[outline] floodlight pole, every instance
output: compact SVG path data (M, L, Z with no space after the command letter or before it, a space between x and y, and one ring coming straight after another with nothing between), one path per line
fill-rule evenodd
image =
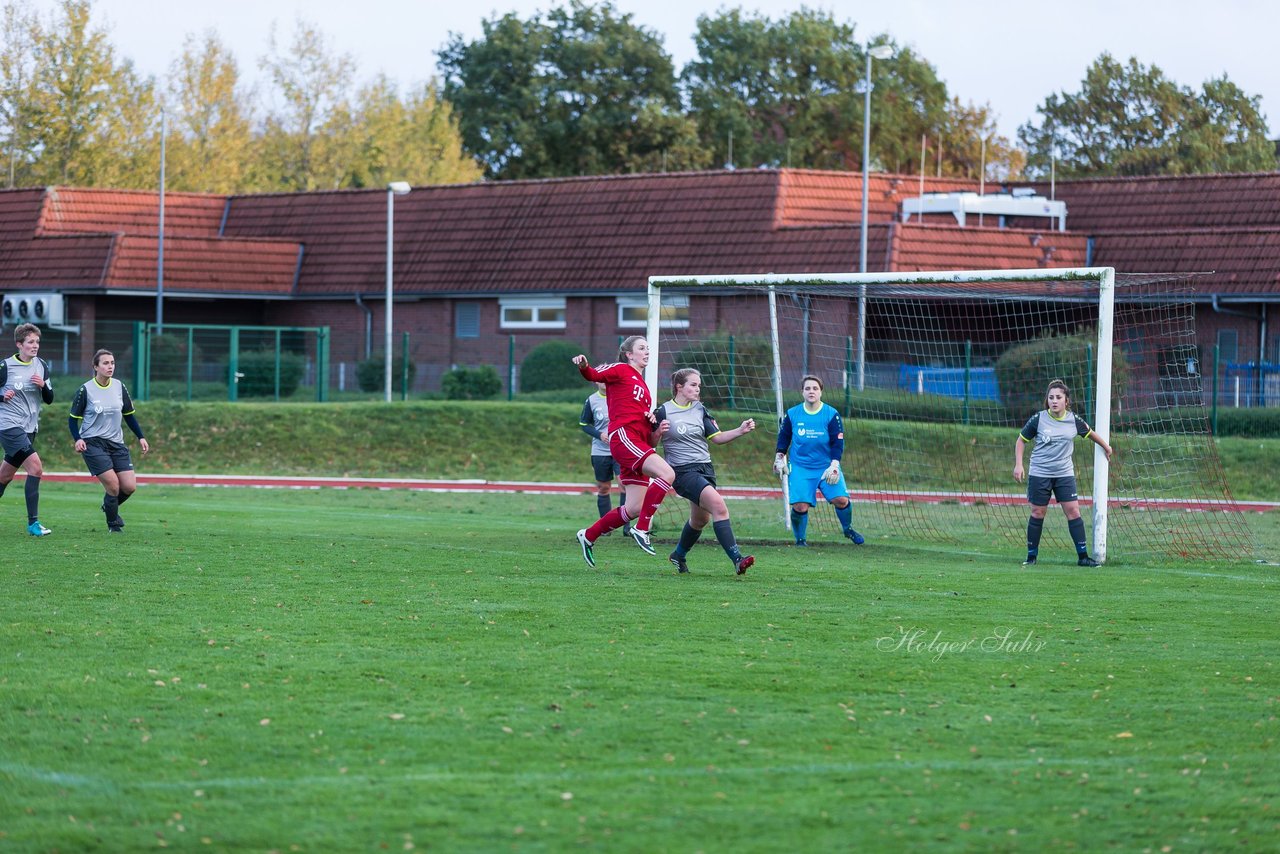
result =
M874 47L868 46L865 53L864 100L864 119L863 124L861 213L859 257L859 273L867 273L867 221L868 217L870 120L872 81L871 83L872 58L885 59L892 55L892 47L887 44ZM859 285L857 339L857 374L856 385L858 392L865 389L866 332L867 289L864 283Z
M166 148L167 126L165 107L162 105L160 109L160 157L157 259L156 320L156 335L163 335L164 313L163 305L164 297L164 259L165 223L166 165Z
M385 402L390 403L392 399L393 325L393 242L394 196L407 194L411 188L407 182L390 182L387 186L386 264L385 301L385 341L384 354Z

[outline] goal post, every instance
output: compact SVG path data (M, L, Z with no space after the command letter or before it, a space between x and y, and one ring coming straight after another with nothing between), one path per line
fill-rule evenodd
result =
M957 507L971 508L985 530L1017 543L1025 537L1027 499L1011 478L1014 431L1039 408L1049 381L1062 376L1072 387L1073 408L1109 441L1121 415L1120 480L1100 447L1077 442L1077 474L1093 526L1092 549L1104 561L1114 544L1116 509L1123 509L1126 553L1153 551L1185 556L1248 556L1254 543L1231 498L1207 426L1198 374L1178 364L1195 349L1194 314L1187 277L1120 274L1107 267L854 274L784 274L651 277L647 334L652 352L646 378L655 391L666 385L658 379L678 366L703 370L703 394L718 415L737 414L781 418L788 403L798 402L799 378L809 372L825 378L824 400L873 437L844 468L857 502L886 535L955 542ZM742 482L764 487L759 469L754 466ZM716 463L723 483L734 484L740 476ZM1058 525L1047 525L1046 540L1064 542ZM1080 458L1086 444L1093 459Z

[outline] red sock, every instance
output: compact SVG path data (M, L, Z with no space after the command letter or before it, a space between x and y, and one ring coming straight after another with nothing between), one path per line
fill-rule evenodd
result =
M615 507L586 529L586 535L588 540L593 543L606 533L615 529L622 527L626 520L622 507Z
M640 516L633 527L647 534L650 529L652 517L656 513L665 497L672 489L671 485L661 478L651 478L643 500Z

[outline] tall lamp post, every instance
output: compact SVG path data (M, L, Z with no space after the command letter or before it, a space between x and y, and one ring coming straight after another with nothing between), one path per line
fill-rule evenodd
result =
M871 83L872 59L887 59L893 55L893 48L889 44L866 48L866 64L864 82L864 109L862 159L862 180L859 267L859 273L867 273L867 221L868 217L870 120L872 81ZM857 341L857 390L862 391L865 386L866 314L867 303L865 283L859 286Z
M406 181L388 182L387 189L386 263L385 308L385 347L384 351L385 371L385 401L389 403L392 399L393 325L393 240L394 200L395 196L408 194L412 188Z

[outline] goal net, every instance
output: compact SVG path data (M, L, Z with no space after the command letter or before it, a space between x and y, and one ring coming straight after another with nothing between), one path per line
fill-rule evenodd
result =
M1190 277L1116 274L1112 268L650 278L648 336L653 354L646 379L665 401L671 370L693 366L702 372L702 398L725 426L749 415L774 434L786 408L800 402L801 377L813 373L825 383L823 399L846 417L844 472L855 503L856 526L870 537L959 544L980 536L1019 548L1026 542L1026 488L1012 477L1016 432L1044 403L1048 382L1062 378L1071 390L1073 409L1117 449L1111 461L1091 441L1076 442L1075 467L1083 511L1093 524L1091 543L1098 557L1147 554L1191 558L1250 558L1256 549L1242 510L1230 495L1209 427L1198 357ZM770 470L774 449L756 440L748 457L714 451L720 485L726 494L765 496L778 503L778 536L788 523L784 496ZM839 534L833 512L819 499L811 516L811 529ZM1050 519L1041 550L1071 549L1066 528Z

